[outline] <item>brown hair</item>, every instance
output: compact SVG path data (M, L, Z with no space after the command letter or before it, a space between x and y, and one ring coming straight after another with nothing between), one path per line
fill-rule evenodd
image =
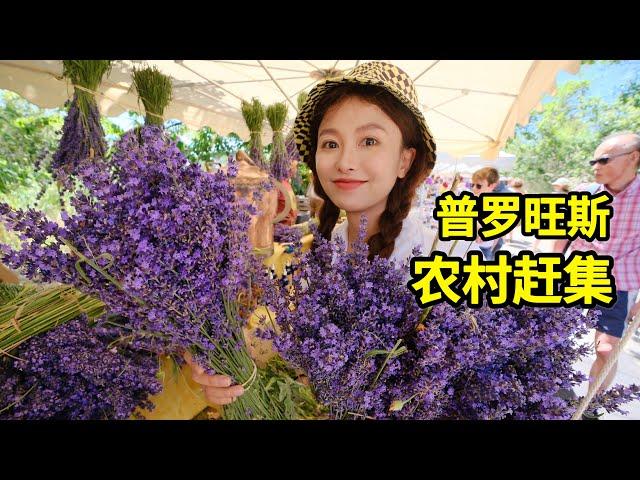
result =
M309 166L313 173L313 183L316 194L324 200L319 216L319 233L326 239L330 239L341 210L330 199L323 189L317 176L315 155L317 149L318 131L321 122L328 109L349 97L356 97L377 106L394 121L401 131L404 148L415 148L417 153L405 178L398 178L388 197L386 207L379 220L379 231L368 239L370 261L376 255L388 259L394 251L395 241L401 230L403 221L408 215L417 188L430 173L435 163L435 153L431 153L426 146L418 124L412 112L389 92L381 87L369 85L347 84L337 86L327 92L317 103L310 125L311 148L308 158Z
M487 180L489 185L498 183L500 177L498 170L492 167L484 167L473 173L472 177L472 181L483 180Z

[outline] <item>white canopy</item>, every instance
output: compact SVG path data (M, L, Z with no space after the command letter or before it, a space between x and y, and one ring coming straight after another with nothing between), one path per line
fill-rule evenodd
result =
M439 151L455 155L478 154L485 158L495 158L513 132L516 124L527 124L531 111L538 106L543 94L554 92L556 76L561 69L576 74L581 62L568 60L470 60L387 60L401 68L414 79L421 104ZM292 124L297 109L296 98L300 92L310 90L316 82L352 68L365 60L172 60L134 61L116 61L111 73L103 82L97 97L101 114L114 117L127 110L142 111L135 93L130 92L132 66L145 63L156 66L173 79L173 101L165 112L165 119L179 119L192 129L207 125L222 135L232 132L248 139L248 131L240 113L241 100L256 97L265 105L285 100L289 107L288 127ZM48 108L59 107L73 94L73 86L61 77L63 62L56 60L0 60L0 88L12 90L38 106ZM270 140L271 132L265 122L265 142Z
M433 174L448 173L452 173L471 174L483 167L490 166L496 168L501 172L513 170L516 158L515 155L509 154L501 150L498 155L492 160L483 159L478 155L466 155L460 158L456 158L449 155L439 154L436 164L433 170Z

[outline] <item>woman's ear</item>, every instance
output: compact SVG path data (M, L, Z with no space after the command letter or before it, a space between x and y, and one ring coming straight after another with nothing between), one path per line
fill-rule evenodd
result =
M403 148L401 155L401 159L398 170L397 174L398 178L404 178L410 169L416 155L416 148Z

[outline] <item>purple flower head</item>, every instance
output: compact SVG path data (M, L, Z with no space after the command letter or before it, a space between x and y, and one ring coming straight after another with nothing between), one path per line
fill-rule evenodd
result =
M362 222L358 239L349 253L341 241L329 242L320 237L315 229L315 249L301 256L293 277L293 289L276 282L266 302L275 313L277 329L266 330L263 335L272 340L277 351L294 366L307 373L319 401L329 406L333 418L489 419L569 419L577 404L558 395L559 390L576 387L585 377L572 368L589 349L577 342L595 325L597 313L591 312L585 317L579 308L550 309L538 307L470 308L465 306L455 307L445 303L435 305L424 319L404 281L403 270L387 259L367 260L368 250L364 238L366 224ZM616 394L606 400L611 409L616 407ZM635 390L627 390L625 399L634 398Z
M299 242L302 236L301 230L284 224L278 224L274 225L274 241L281 243L295 243Z
M126 331L117 327L98 325L90 328L86 319L81 317L32 338L19 347L14 355L19 361L6 357L0 358L0 410L0 418L15 419L127 419L139 408L153 408L148 396L159 393L162 387L157 377L158 368L156 356L135 348L129 342L119 339L126 338Z
M3 249L4 261L34 280L72 284L82 291L100 298L107 306L108 312L128 318L134 331L158 333L151 343L159 350L181 348L197 345L206 350L215 348L211 339L226 338L234 327L228 323L224 299L234 299L247 288L252 274L251 248L246 235L251 215L245 202L236 202L231 174L220 172L209 174L188 160L158 126L146 126L125 134L116 146L109 170L93 164L84 165L81 171L84 189L77 191L71 201L76 213L63 216L64 226L57 225L35 210L15 211L3 206L0 212L7 226L23 236L21 250Z
M104 138L105 134L100 122L100 117L97 105L92 98L88 103L88 115L84 114L78 105L78 94L75 93L64 122L59 147L54 155L50 166L54 179L58 181L61 187L66 190L73 190L75 181L84 165L88 163L101 164L104 160L106 145Z

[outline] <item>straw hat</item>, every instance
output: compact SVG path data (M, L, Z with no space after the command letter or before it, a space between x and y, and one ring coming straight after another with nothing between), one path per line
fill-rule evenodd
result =
M403 71L394 65L384 62L374 61L359 65L348 73L319 83L312 89L306 101L296 117L293 128L296 143L302 160L306 163L311 148L310 123L319 99L331 89L339 85L348 84L375 85L383 88L389 92L412 112L419 125L426 148L430 152L435 156L436 146L432 135L420 110L416 92L412 79Z

